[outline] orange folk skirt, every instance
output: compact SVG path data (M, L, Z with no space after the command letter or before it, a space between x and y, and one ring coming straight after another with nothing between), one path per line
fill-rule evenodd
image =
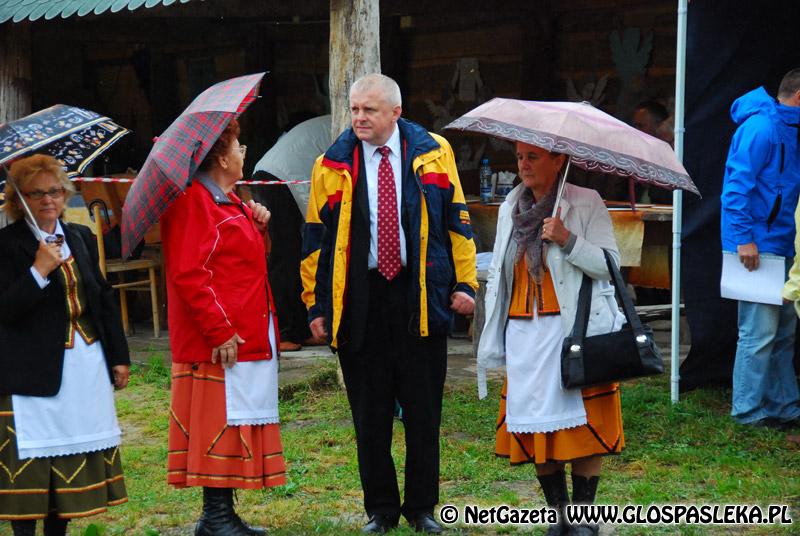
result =
M226 419L224 371L219 364L205 363L172 363L171 405L168 441L168 483L179 488L194 486L258 489L286 484L285 466L278 424L228 426Z
M511 465L530 463L540 464L548 462L568 462L581 458L596 455L619 454L624 447L624 439L619 388L619 384L610 384L582 389L583 400L587 416L587 424L567 429L544 433L508 433L505 421L507 386L506 379L501 395L496 429L495 454L499 457L509 458Z

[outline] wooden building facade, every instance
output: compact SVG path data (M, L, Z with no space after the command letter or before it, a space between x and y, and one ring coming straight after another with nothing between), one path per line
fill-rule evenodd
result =
M270 71L262 86L263 98L244 114L242 140L250 146L251 167L285 129L304 119L329 112L328 91L330 1L240 0L193 0L188 3L62 19L0 23L0 122L57 103L76 104L107 115L135 132L109 151L106 161L98 161L92 173L99 175L141 166L152 141L202 89L219 80L251 72ZM674 90L676 2L669 0L515 0L491 2L472 0L380 0L380 52L382 71L400 82L404 100L404 116L435 130L481 102L496 96L548 100L588 100L622 119L627 119L636 101L655 98L670 107ZM501 169L514 169L513 157L507 144L448 134L456 150L466 192L477 193L476 170L480 157L486 155Z

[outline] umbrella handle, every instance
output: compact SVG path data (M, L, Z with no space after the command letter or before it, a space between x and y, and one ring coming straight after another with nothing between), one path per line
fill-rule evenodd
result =
M571 160L571 156L567 155L567 163L564 172L560 178L557 193L557 195L551 216L552 218L556 217L563 194L567 176L570 168Z
M96 198L89 202L87 209L88 208L89 213L93 215L93 207L97 204L102 210L102 214L106 222L106 226L110 227L111 224L107 206L103 199L99 198Z

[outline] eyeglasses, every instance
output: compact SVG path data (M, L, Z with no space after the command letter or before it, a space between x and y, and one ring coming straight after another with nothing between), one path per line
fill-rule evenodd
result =
M24 192L23 195L28 198L34 200L39 200L43 199L45 195L49 195L51 199L58 199L64 196L66 189L63 187L55 187L46 191L36 190L29 192Z
M238 150L242 156L245 156L247 150L247 146L245 145L240 145L238 148Z

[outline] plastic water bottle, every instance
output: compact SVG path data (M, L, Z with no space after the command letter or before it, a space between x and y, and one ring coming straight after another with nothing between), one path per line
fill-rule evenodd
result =
M489 158L483 158L479 170L480 197L481 203L490 203L492 200L492 170L489 164Z

